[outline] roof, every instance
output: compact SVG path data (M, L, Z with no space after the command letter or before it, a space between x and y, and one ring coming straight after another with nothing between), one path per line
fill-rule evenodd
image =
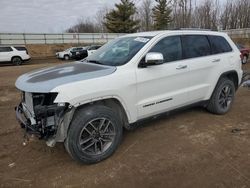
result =
M226 35L226 33L222 32L212 31L208 30L196 29L180 29L176 30L166 30L154 31L142 32L136 33L125 35L122 36L133 36L135 37L140 36L144 37L143 36L153 37L158 35L167 34L195 34L212 35Z

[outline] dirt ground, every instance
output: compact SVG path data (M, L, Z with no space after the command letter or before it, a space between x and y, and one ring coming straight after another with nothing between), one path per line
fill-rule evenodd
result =
M245 188L250 187L250 91L246 88L240 88L237 93L236 99L232 110L227 114L223 116L212 115L202 108L194 108L176 113L166 117L150 121L133 131L125 131L123 142L113 156L98 164L92 165L80 165L72 160L64 149L63 144L58 144L53 148L47 147L44 141L34 139L25 146L22 146L23 134L15 118L14 109L20 99L20 95L14 86L16 78L27 71L60 63L62 62L51 58L50 60L41 61L37 64L18 66L0 66L0 187L63 187L67 188L78 187L186 187L194 188L207 187L234 187ZM250 70L250 62L243 68Z

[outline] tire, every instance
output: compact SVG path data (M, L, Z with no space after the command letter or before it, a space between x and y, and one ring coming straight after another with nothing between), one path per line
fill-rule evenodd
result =
M207 108L208 111L215 114L222 115L227 113L231 108L234 100L235 92L235 86L233 82L227 78L221 78L218 83L209 101Z
M64 55L64 60L69 60L69 55Z
M13 65L21 65L22 63L22 59L19 57L13 57L12 60L11 60Z
M246 64L248 60L248 57L245 55L244 57L243 55L242 64Z
M91 164L96 163L105 159L112 155L115 151L119 145L122 139L122 135L123 129L121 120L119 119L119 115L110 108L105 106L98 105L94 105L84 108L83 108L76 112L72 121L69 128L67 137L64 144L66 149L72 158L77 161L81 163L87 164Z

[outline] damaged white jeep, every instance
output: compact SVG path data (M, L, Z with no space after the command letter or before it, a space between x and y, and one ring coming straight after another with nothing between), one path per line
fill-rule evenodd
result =
M17 79L16 86L22 93L21 103L16 108L16 116L22 128L28 133L34 134L45 140L49 146L54 146L56 142L64 142L66 149L73 159L83 163L95 163L105 159L113 154L122 140L123 128L130 129L139 121L186 106L197 104L204 106L211 112L217 114L224 114L229 111L234 100L235 93L242 79L241 59L239 50L227 35L223 33L207 31L177 30L173 31L163 31L132 34L120 37L106 44L85 60L73 63L69 63L24 74Z

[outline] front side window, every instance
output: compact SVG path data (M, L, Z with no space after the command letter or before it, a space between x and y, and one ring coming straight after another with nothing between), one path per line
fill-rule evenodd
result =
M169 36L171 37L167 37L159 41L149 52L157 52L162 53L164 58L164 62L169 62L176 61L182 59L182 49L180 36Z
M99 49L94 53L87 58L87 61L99 64L107 65L112 66L120 66L125 64L129 62L139 51L152 37L146 37L142 36L144 37L124 37L116 39L106 44Z
M0 52L9 52L13 51L11 47L0 47Z
M231 52L232 50L231 46L229 44L224 37L218 36L208 36L211 44L212 52L214 54L224 53L227 52Z
M210 55L211 55L211 51L209 42L206 36L204 35L185 35L183 36L182 36L183 54L184 57L183 58L185 59L199 57Z

